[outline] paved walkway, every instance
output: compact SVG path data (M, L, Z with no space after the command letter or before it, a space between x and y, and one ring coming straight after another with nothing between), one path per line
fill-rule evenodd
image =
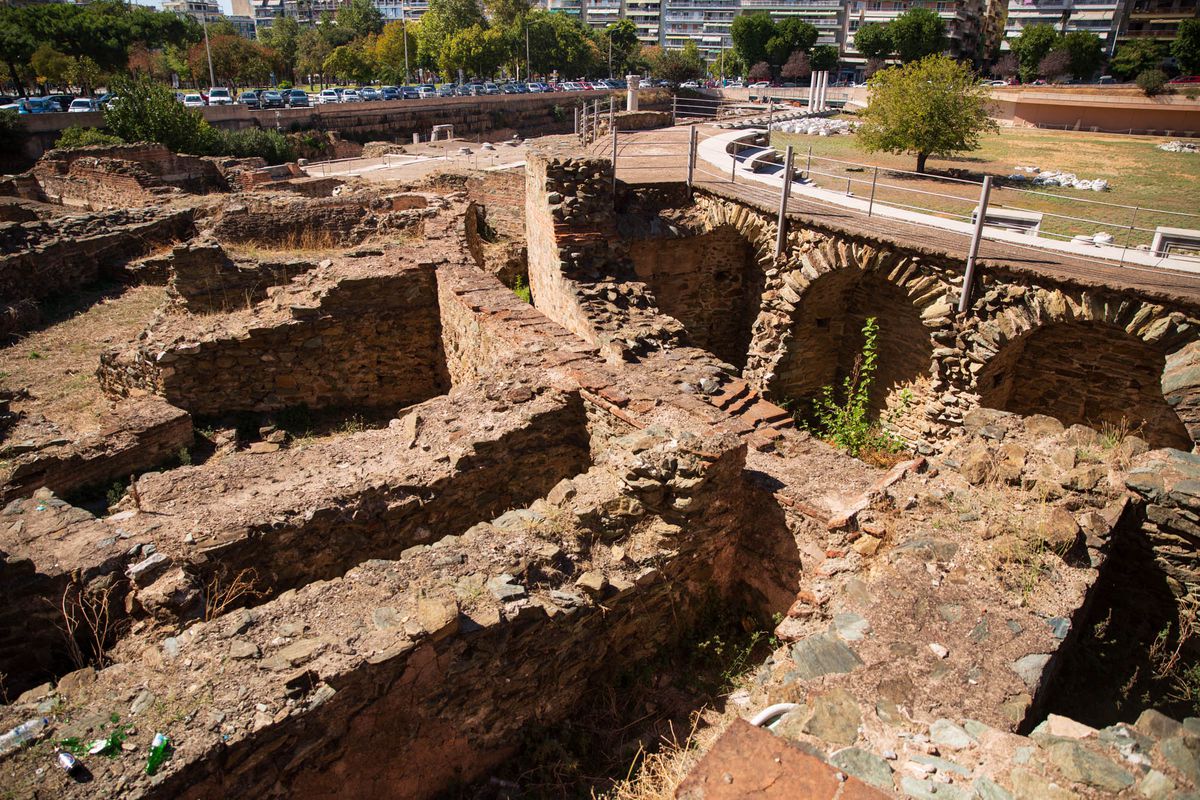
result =
M1096 256L1085 256L1051 251L1007 241L982 240L980 251L980 268L997 267L1078 283L1134 290L1166 300L1200 305L1200 275L1170 269L1121 263ZM947 227L929 225L900 218L890 218L793 192L788 207L789 216L804 224L853 235L865 235L892 240L902 247L936 251L965 264L970 235ZM629 183L681 182L687 179L688 126L681 125L671 128L621 134L618 141L617 177ZM694 180L695 186L710 193L751 204L773 214L778 210L779 195L778 178L775 185L747 177L739 168L736 175L698 158ZM711 138L725 136L730 132L702 124L697 126L701 145ZM611 139L604 138L590 146L595 155L612 156Z

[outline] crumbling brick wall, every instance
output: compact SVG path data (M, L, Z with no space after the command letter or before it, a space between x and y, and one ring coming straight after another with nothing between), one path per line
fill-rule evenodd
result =
M265 298L270 287L285 284L298 275L315 268L315 263L293 259L231 259L220 245L212 241L205 241L176 246L169 257L167 266L171 275L168 292L174 300L192 313L218 312L250 307Z
M210 323L207 316L179 324L196 326L186 334L164 329L161 343L153 335L127 351L109 351L102 355L98 378L105 391L117 397L148 390L195 414L214 414L242 410L276 410L303 404L311 409L361 407L390 411L444 392L449 385L441 343L433 264L422 264L384 274L341 275L320 291L315 305L310 291L306 305L296 304L283 308L244 311ZM163 318L165 326L176 321Z

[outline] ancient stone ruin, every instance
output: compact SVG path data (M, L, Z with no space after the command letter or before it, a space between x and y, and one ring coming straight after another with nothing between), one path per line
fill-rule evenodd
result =
M1194 797L1200 784L1200 684L1195 633L1200 592L1200 371L1197 367L1200 290L1168 296L988 267L971 311L957 314L961 259L815 219L794 219L777 260L775 215L750 201L673 183L616 183L609 161L551 137L531 147L523 169L438 175L417 181L313 178L302 170L192 158L142 146L47 154L30 173L9 179L0 213L5 506L0 526L0 734L33 719L27 742L0 738L0 785L9 797L567 797L619 791L611 797L982 798ZM807 404L858 368L865 320L878 320L878 374L868 400L896 446L856 459L810 432ZM166 761L146 769L155 734L167 737Z

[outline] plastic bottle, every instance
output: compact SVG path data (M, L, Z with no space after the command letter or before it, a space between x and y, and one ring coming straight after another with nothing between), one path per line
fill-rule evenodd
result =
M80 763L74 755L66 751L59 751L56 758L58 765L69 775L74 773L80 768Z
M45 717L31 719L17 726L0 736L0 755L5 755L18 749L26 744L39 738L48 725L50 721Z
M161 733L156 733L152 741L150 748L150 753L146 768L146 775L154 775L160 766L164 763L167 758L169 746L169 741L167 737Z

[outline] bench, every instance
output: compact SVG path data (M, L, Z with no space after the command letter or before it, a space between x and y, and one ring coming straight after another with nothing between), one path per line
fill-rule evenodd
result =
M1174 251L1189 251L1175 254L1193 258L1200 257L1200 230L1157 226L1151 246L1151 253L1157 257L1170 257Z
M1043 215L1039 212L1032 212L1013 209L997 208L989 206L985 214L984 221L985 226L1002 229L1008 231L1038 236ZM972 212L971 221L975 223L979 210L977 206Z

